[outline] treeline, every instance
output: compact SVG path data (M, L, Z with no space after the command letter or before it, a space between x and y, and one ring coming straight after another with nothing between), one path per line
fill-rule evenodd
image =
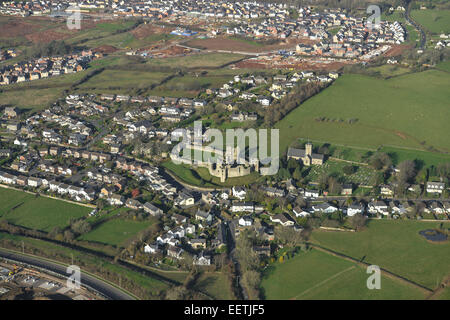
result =
M26 55L33 58L56 56L65 55L73 52L76 48L71 45L67 44L63 41L58 41L54 40L48 43L40 43L26 50Z
M302 84L296 87L289 93L284 97L278 101L274 103L271 107L266 110L264 117L264 122L266 126L270 127L282 119L291 111L297 107L302 103L311 97L319 93L320 91L329 86L329 83L321 83L309 82L311 83Z

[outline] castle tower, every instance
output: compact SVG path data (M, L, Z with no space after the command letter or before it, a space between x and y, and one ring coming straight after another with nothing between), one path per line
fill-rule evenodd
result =
M312 147L313 147L311 143L307 143L305 146L305 156L311 156L312 154Z

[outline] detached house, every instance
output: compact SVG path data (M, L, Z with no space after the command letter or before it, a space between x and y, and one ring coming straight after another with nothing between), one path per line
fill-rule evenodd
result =
M144 211L148 213L153 216L161 216L163 213L163 211L152 204L148 202L146 202L143 206Z

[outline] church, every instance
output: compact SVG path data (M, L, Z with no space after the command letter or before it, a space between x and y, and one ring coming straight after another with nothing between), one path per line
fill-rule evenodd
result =
M303 149L289 148L287 154L287 160L292 159L290 158L297 160L301 160L305 166L316 165L322 165L324 161L324 155L311 152L313 151L313 146L310 142L305 145L305 149Z

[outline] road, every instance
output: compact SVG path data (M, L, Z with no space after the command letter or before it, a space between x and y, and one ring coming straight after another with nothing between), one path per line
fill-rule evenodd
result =
M67 267L38 257L25 255L0 248L0 257L23 263L53 272L66 277L69 275L65 272ZM132 296L113 286L106 282L81 271L81 283L82 285L93 289L109 299L114 300L134 300L136 299Z
M410 13L412 2L411 0L407 0L407 7L405 13L405 19L419 31L421 35L420 36L420 43L419 47L420 49L424 49L426 42L426 36L425 32L420 25L415 22L415 21L411 19L410 14Z

